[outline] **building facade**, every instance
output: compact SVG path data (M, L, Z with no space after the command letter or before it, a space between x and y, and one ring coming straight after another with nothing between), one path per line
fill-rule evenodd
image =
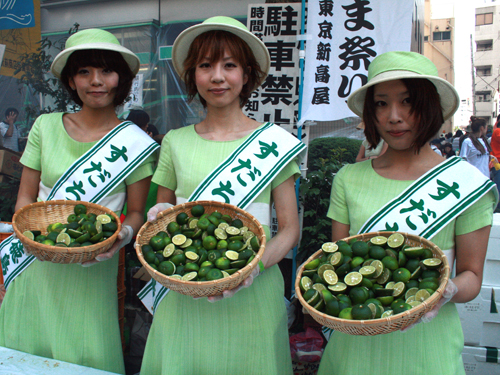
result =
M474 82L474 99L475 115L485 119L488 125L494 125L498 112L498 102L500 63L500 24L499 20L500 14L500 6L493 3L486 6L477 7L475 11L475 35L474 40L475 46L475 50L473 62L475 71Z

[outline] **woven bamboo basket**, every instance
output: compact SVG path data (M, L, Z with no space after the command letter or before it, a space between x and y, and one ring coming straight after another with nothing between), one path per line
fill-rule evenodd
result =
M66 264L71 263L80 263L94 259L96 256L109 250L116 240L121 227L120 221L116 214L111 210L103 206L97 204L86 202L67 200L53 200L33 203L23 207L14 214L12 222L15 233L23 245L26 252L35 256L40 260ZM46 228L51 224L57 222L66 223L69 215L74 213L74 206L78 204L84 204L87 208L87 213L104 214L111 214L115 219L119 229L110 237L103 241L90 246L80 247L60 247L45 245L29 239L22 233L27 230L40 230L45 236L47 233Z
M185 295L196 297L204 297L218 295L224 290L232 289L239 285L258 265L258 263L261 259L265 249L266 239L264 230L260 223L250 214L233 205L212 201L195 201L177 205L159 213L156 221L145 223L137 234L136 245L136 250L139 260L151 276L155 280L165 287ZM260 241L260 247L253 260L247 265L230 276L222 279L211 281L188 281L178 280L167 276L152 268L145 260L142 251L142 246L148 244L150 239L160 231L164 231L168 223L175 220L179 213L184 212L191 216L191 208L198 204L204 205L205 213L211 213L217 211L223 214L228 214L234 219L238 218L252 231L256 234Z
M305 301L300 290L299 284L305 264L317 258L321 255L322 250L319 250L303 263L298 270L295 282L295 293L304 309L310 314L312 318L322 325L347 334L369 336L388 333L405 328L414 323L426 313L429 312L442 296L450 275L451 270L447 259L443 252L434 244L425 238L410 234L402 233L406 239L405 243L411 246L418 246L428 248L432 251L435 258L439 258L442 262L440 269L439 287L430 297L421 304L406 311L389 317L369 320L351 320L338 318L321 312L315 309ZM365 241L376 236L383 236L387 237L396 232L372 232L353 236L343 239L348 242L353 239L359 239Z

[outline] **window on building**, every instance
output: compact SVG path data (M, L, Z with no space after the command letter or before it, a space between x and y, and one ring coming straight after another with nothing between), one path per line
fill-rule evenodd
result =
M493 49L493 41L491 40L483 40L481 41L477 41L476 44L476 50L479 51L489 51Z
M482 14L476 14L476 26L491 24L493 23L493 13L486 13Z
M424 42L428 42L428 38L430 38L428 36L424 36Z
M477 102L491 102L492 97L491 96L491 91L477 91L475 94L475 98Z
M480 66L476 67L476 75L479 76L491 76L491 65L489 66Z
M443 41L450 40L451 38L451 33L450 31L446 31L440 32L442 31L436 31L438 32L433 32L433 40L436 41Z

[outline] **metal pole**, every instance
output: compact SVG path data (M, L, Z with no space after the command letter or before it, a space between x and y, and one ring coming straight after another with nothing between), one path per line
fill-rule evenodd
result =
M300 72L299 93L298 116L298 120L302 119L301 118L301 109L303 89L303 77L305 54L304 43L304 39L300 39L299 66ZM294 287L295 277L297 266L296 261L298 246L293 247L292 270L292 277L291 294L294 295ZM301 31L301 36L305 35L305 19L306 1L302 0ZM296 183L296 191L297 205L298 211L300 208L299 197L300 179ZM299 140L302 140L302 126L299 126L297 130L297 135Z
M473 45L472 34L470 34L470 42L471 60L471 64L472 84L472 97L473 113L474 117L476 114L476 109L475 90L475 77L474 62L473 49Z

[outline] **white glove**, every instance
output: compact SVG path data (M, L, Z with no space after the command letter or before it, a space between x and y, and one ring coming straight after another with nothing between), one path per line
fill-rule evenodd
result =
M118 234L118 239L108 251L104 253L98 255L92 260L86 262L80 263L84 267L88 267L102 261L105 261L112 258L115 254L117 252L123 247L130 243L132 239L134 232L132 227L128 225L122 225L120 232Z
M440 299L434 307L428 312L422 316L420 320L424 323L428 323L437 316L439 309L445 304L451 300L454 295L458 292L458 288L450 278L447 284Z
M438 314L440 308L452 299L453 296L458 292L458 288L451 279L449 279L441 297L434 307L428 312L423 315L419 320L407 327L401 330L401 332L405 332L412 328L417 324L421 323L427 323L434 319Z
M221 300L226 298L230 298L234 296L237 292L243 288L247 288L247 287L251 286L256 277L260 275L260 268L256 267L246 279L240 284L236 287L232 289L228 290L224 290L221 295L211 296L207 298L209 302L213 303Z
M147 220L148 222L152 222L156 220L158 213L168 209L169 208L174 206L174 205L164 202L166 203L157 203L155 206L151 207L147 214Z

